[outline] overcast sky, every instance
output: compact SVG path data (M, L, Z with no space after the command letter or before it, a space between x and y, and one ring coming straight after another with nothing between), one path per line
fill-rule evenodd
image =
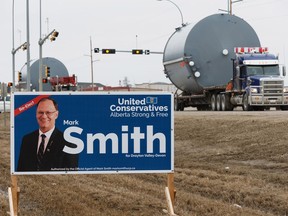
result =
M59 32L59 37L53 42L47 40L43 46L43 57L53 57L61 61L67 68L70 74L74 74L78 77L78 81L91 82L90 57L90 36L94 48L114 48L118 50L130 50L138 48L162 52L168 39L177 27L181 25L181 18L179 10L169 1L145 0L42 0L42 33L46 34L55 29ZM269 47L269 51L280 55L280 64L287 65L288 47L287 41L288 37L288 0L244 0L233 5L233 13L247 21L256 31L262 45ZM163 72L162 55L156 54L136 56L129 53L119 53L112 55L93 54L94 64L94 81L107 85L115 86L119 84L119 80L123 80L126 76L132 85L147 82L170 82ZM2 0L0 8L1 31L0 50L0 82L8 82L12 80L12 0ZM195 24L207 16L222 12L218 9L227 10L227 0L173 0L181 9L185 23ZM40 36L39 25L39 0L30 0L30 32L31 56L32 60L39 58L39 50L38 41ZM26 0L15 0L15 48L26 41ZM19 50L16 54L16 71L20 70L27 60L26 51Z

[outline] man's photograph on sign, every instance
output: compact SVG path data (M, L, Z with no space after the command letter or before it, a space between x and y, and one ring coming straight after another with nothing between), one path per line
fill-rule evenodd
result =
M78 154L69 154L63 151L64 147L76 148L76 144L72 144L66 141L63 136L63 132L56 128L55 124L59 114L57 102L51 97L43 97L37 102L35 115L39 128L23 136L21 143L20 153L17 165L17 171L51 171L55 169L63 169L61 168L70 169L68 168L75 169L78 167Z
M13 95L12 102L13 113L11 117L12 127L11 139L12 145L11 170L12 174L26 174L101 173L157 173L168 173L174 171L173 112L172 95L168 93L138 93L134 94L128 93L103 93L99 94L91 93L51 93L47 94L18 92Z

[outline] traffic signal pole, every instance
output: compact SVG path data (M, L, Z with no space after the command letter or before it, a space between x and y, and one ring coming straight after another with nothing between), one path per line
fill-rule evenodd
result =
M43 78L42 76L43 72L42 74L43 69L42 56L42 46L47 39L56 32L55 28L53 31L52 31L46 36L42 39L41 38L41 34L40 36L39 43L38 41L39 47L39 91L43 91L42 78ZM58 36L58 32L57 31L57 36Z
M110 49L106 49L94 48L94 53L99 53L101 52L103 54L109 54L124 53L128 53L136 55L141 55L145 54L143 55L158 54L163 54L163 52L153 51L142 49L123 50Z
M12 52L12 81L13 85L12 88L12 92L15 92L15 83L16 85L15 80L15 56L16 52L20 49L25 50L27 49L27 42L25 42L15 49L13 47L11 54Z

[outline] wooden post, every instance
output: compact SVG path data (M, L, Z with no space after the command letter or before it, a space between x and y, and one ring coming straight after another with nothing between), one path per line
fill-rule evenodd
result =
M168 180L167 178L168 187L171 199L173 207L174 209L175 199L176 191L174 185L174 173L168 173Z
M165 192L166 198L168 209L168 211L169 215L173 216L175 215L174 210L173 204L172 203L170 194L169 189L168 187L165 187Z
M12 198L13 210L14 210L13 214L16 216L18 214L18 210L19 198L20 191L18 187L18 181L17 176L13 175L11 175L11 180L12 184L11 188Z
M14 216L14 213L13 200L12 194L11 187L9 187L8 190L9 206L10 212L6 212L11 216Z
M174 173L168 173L167 178L167 187L165 187L165 194L168 208L168 212L165 211L165 213L169 213L169 215L174 216L176 216L175 212L174 214L174 209L175 199L176 191L174 185Z

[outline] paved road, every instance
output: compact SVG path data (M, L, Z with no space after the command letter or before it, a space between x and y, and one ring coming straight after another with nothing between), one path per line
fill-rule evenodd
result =
M232 116L237 116L248 117L260 119L269 119L273 118L275 120L282 120L287 119L288 122L288 111L280 111L273 109L269 111L242 111L242 109L237 109L233 111L197 111L196 109L190 108L191 109L186 109L183 111L175 111L175 117L187 116L205 116L205 117L209 116L213 118L228 118Z

